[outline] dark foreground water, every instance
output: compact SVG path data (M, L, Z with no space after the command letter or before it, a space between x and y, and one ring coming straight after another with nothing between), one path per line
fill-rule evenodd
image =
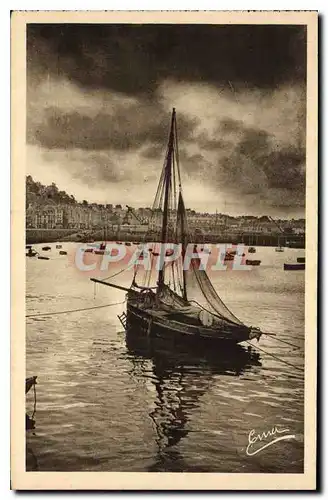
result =
M245 344L228 353L216 349L186 348L166 342L138 340L133 335L127 339L116 316L126 307L122 305L68 314L27 319L26 342L26 376L38 375L35 430L27 432L26 470L53 471L141 471L256 472L270 473L303 472L303 372ZM273 248L258 248L254 257L262 260L261 266L248 272L215 272L211 277L214 285L229 307L246 323L259 326L265 331L277 333L281 339L296 345L298 349L277 341L272 337L262 337L258 346L288 363L303 368L304 352L304 272L285 272L282 264L304 255L304 251L288 249L283 253L276 253ZM27 259L27 314L88 307L124 301L124 292L100 286L95 296L93 285L85 274L77 271L66 256L60 256L53 249L49 254L50 260ZM247 449L249 433L254 429L255 435L276 427L295 437L277 442L256 453L261 444L257 442ZM27 396L26 410L30 415L33 410L33 390ZM120 283L130 284L131 274L123 273ZM65 250L73 251L76 244L64 244ZM274 437L265 439L262 444L272 441Z

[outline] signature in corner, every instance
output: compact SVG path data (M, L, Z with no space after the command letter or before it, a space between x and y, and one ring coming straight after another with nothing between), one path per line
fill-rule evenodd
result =
M248 439L248 445L246 449L246 453L249 457L255 455L266 448L280 441L290 439L296 438L296 436L292 434L285 434L290 432L288 428L279 428L275 425L273 428L267 431L257 434L256 433L255 429L253 429L249 432ZM265 443L261 446L259 446L259 443ZM280 436L276 436L280 434L284 434ZM268 442L267 440L271 438Z

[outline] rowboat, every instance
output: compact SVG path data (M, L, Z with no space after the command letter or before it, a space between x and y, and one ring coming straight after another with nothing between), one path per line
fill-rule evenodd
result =
M246 260L245 264L251 266L259 266L261 264L261 260L254 260L246 259Z
M305 270L305 263L284 263L284 270L295 271L301 270Z

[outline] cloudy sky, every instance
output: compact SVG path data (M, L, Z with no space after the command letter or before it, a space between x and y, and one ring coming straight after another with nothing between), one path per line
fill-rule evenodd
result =
M291 217L303 217L305 200L306 31L302 26L190 25L29 25L27 35L27 171L34 179L48 184L53 182L80 200L104 203L126 203L136 207L152 205L166 147L171 109L176 106L178 124L180 155L186 206L204 211Z

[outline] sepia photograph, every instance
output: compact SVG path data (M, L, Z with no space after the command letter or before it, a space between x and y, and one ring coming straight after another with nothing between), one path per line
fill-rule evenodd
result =
M28 13L15 13L12 28L13 170L12 251L15 264L11 314L15 317L12 333L12 393L20 402L12 403L17 432L12 428L12 442L20 464L13 466L18 489L47 488L46 473L59 473L57 488L68 489L71 473L155 473L177 473L168 488L187 489L205 473L210 473L212 483L203 478L204 489L240 489L248 477L249 489L315 489L316 394L317 152L317 13L206 13L162 13ZM139 489L146 489L149 474L138 475ZM85 487L89 474L83 474Z

